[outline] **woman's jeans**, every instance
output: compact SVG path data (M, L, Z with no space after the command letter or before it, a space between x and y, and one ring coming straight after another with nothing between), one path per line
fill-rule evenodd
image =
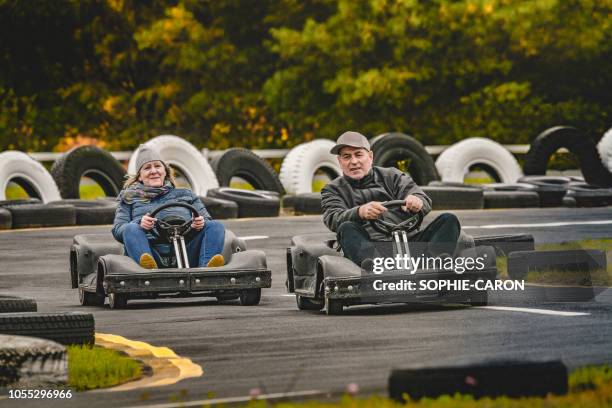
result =
M189 263L191 267L200 266L206 266L209 261L214 255L222 253L224 245L225 233L224 226L220 222L213 220L206 220L204 228L198 232L192 238L186 245ZM123 234L123 240L126 254L138 263L143 253L152 254L158 265L162 265L156 251L152 251L151 245L146 235L146 231L137 224L130 223L126 225Z

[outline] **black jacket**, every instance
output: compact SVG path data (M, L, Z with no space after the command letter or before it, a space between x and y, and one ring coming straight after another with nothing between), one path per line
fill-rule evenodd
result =
M323 221L330 230L336 232L341 224L347 221L353 221L361 223L366 229L373 240L384 240L388 238L370 228L368 220L361 219L358 214L358 207L372 201L379 201L402 200L412 193L423 200L423 212L427 215L431 210L431 200L411 178L396 168L385 168L373 166L366 176L359 180L356 180L346 176L342 176L337 178L323 188L322 193L322 199ZM389 210L395 218L404 219L407 214L399 208L397 209Z

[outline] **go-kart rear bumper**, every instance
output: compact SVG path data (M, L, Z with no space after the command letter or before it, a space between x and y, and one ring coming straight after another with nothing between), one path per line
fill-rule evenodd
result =
M397 274L366 275L351 277L327 277L323 280L325 292L324 296L336 300L342 300L345 305L351 305L373 303L396 303L430 301L450 301L454 299L461 300L469 297L469 293L479 289L483 285L476 285L477 281L490 281L496 279L497 271L495 267L474 271L468 271L460 275L452 271L439 271L411 274L407 273ZM402 285L402 289L398 290L384 290L376 290L375 287L382 288L382 282L398 286ZM443 285L456 281L457 285L450 285L452 289L446 288L426 289L437 286L443 281L447 282ZM413 282L412 289L408 289L409 282ZM462 289L456 291L453 287ZM421 289L424 284L425 290Z

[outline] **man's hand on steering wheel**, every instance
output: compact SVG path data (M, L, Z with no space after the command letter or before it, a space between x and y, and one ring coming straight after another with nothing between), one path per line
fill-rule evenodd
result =
M203 216L199 216L194 218L193 217L193 221L191 225L191 228L197 231L202 230L205 224L205 221Z
M401 207L404 211L414 213L420 212L423 206L423 202L422 199L415 195L408 195L405 199L405 205Z
M358 211L358 215L363 219L368 219L373 220L379 218L381 214L388 210L381 202L376 201L372 201L359 207Z

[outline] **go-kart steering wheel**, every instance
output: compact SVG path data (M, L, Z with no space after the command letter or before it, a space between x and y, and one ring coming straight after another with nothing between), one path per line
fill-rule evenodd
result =
M402 230L409 233L419 228L424 218L424 213L420 211L409 216L406 220L399 222L392 222L379 218L370 221L372 228L381 233L387 235L391 235L395 231ZM383 202L382 205L388 209L400 207L405 205L405 200L394 200ZM380 216L384 218L384 215Z
M192 219L186 220L182 217L173 215L167 216L163 219L158 219L153 228L149 231L157 238L163 238L170 242L170 237L180 235L185 236L191 229L193 218L200 216L196 208L189 204L181 202L169 202L158 207L149 215L154 218L161 210L172 207L182 207L190 210L192 214Z

